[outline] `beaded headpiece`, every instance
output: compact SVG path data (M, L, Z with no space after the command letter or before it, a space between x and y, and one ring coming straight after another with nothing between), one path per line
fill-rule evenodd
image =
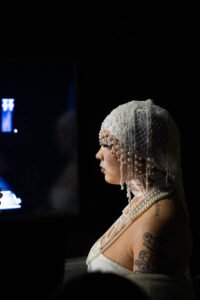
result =
M129 181L133 178L145 175L146 187L148 187L148 183L158 177L163 178L162 186L164 184L167 189L174 185L182 199L183 195L181 177L181 169L180 142L179 131L172 117L167 110L157 105L150 99L143 101L133 100L119 106L111 111L111 113L106 117L102 123L99 135L100 144L107 144L112 147L112 152L120 162L121 178L121 187L126 184L128 198L130 201L131 196L129 188ZM123 172L123 165L127 165L127 173L125 178ZM161 182L155 179L156 184Z

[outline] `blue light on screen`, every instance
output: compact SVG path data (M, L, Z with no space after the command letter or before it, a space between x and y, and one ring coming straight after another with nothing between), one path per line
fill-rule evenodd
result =
M15 194L10 188L8 183L0 176L0 185L2 197L1 195L0 200L0 211L2 210L6 210L22 208L21 207L22 200L18 197Z
M0 210L4 210L15 209L21 208L21 202L22 202L20 198L16 197L16 196L12 191L8 190L4 191L1 191L2 197L0 199Z
M1 132L13 132L13 116L14 108L15 104L14 103L15 99L13 98L2 98L1 105Z

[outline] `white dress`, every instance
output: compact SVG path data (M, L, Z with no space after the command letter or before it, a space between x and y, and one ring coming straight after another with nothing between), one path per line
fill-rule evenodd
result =
M96 272L98 271L103 272L107 272L116 274L126 278L134 283L140 287L144 291L148 298L146 299L157 300L194 300L195 298L192 283L189 277L186 275L180 278L175 277L162 274L139 273L135 273L123 267L117 263L109 259L103 254L99 254L95 259L88 264L88 272Z

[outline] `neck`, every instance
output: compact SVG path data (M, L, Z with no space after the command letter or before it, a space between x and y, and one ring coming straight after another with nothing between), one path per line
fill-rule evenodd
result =
M130 191L134 196L135 197L142 197L148 192L152 189L152 187L149 182L147 187L146 181L147 182L145 177L138 177L140 178L133 179L128 182L127 185Z

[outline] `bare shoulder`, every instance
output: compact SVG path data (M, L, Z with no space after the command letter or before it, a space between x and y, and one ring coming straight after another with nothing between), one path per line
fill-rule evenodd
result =
M164 235L168 232L172 231L178 223L182 223L184 219L184 214L181 210L177 205L173 199L162 199L155 203L141 216L131 226L130 231L133 238L132 243L135 249L139 243L135 244L136 236L138 242L140 239L143 244L143 237L146 232L150 232L152 236L159 236Z
M134 272L171 273L181 272L185 267L190 255L190 238L189 225L184 210L180 204L176 203L174 199L162 199L156 203L145 213L141 217L132 229L132 249L134 257L134 264L133 268ZM175 252L178 258L174 262ZM188 254L183 254L183 247Z
M172 226L179 223L182 225L185 224L183 223L187 224L187 216L185 211L182 205L176 200L172 198L166 198L160 200L154 204L152 206L144 215L143 218L144 223L157 227L161 229L165 227L166 226Z

